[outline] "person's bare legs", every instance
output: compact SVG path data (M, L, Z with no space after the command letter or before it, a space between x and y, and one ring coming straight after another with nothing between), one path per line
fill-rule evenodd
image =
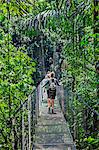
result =
M52 104L52 113L54 113L54 99L51 100Z
M48 100L48 113L50 113L51 101L49 97Z

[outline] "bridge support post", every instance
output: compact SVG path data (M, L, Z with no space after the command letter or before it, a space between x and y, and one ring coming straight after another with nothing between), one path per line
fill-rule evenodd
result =
M35 112L36 110L36 121L39 116L39 85L36 90L36 105L35 110L36 108Z
M28 136L29 140L29 144L28 147L29 145L28 150L32 149L31 148L31 94L28 99L28 128L29 138Z
M64 89L62 84L60 87L57 87L57 96L62 110L63 114L65 114L64 105Z
M24 121L24 106L23 104L22 113L22 150L26 149L25 148L24 144L25 145L24 143L25 139L24 134L25 130Z

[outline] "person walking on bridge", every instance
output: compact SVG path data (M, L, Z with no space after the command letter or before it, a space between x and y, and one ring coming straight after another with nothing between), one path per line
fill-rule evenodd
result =
M52 113L54 114L55 113L54 110L54 102L56 95L56 88L57 84L59 87L60 85L58 81L55 77L55 73L53 72L52 71L51 76L49 82L49 96L50 98L48 104L48 112L50 113L51 110L50 110L52 106Z
M52 108L52 113L54 114L54 102L56 95L56 86L59 85L60 85L58 81L55 77L55 73L53 72L51 72L49 79L48 79L46 84L43 86L47 87L48 103L48 113L50 113L51 111L51 106Z

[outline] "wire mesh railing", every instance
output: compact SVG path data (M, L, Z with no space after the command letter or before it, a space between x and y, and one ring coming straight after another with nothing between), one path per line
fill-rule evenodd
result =
M13 132L12 130L13 136L13 149L29 150L32 149L32 146L34 142L35 132L35 126L37 122L38 112L38 102L37 93L37 89L35 89L29 96L27 100L23 103L22 102L18 110L16 111L15 116L13 119Z
M62 108L62 111L65 115L64 106L64 99L65 101L64 94L64 90L63 85L57 87L57 99L55 103L55 108L57 112L55 117L55 115L50 115L45 111L47 106L47 100L46 98L46 102L42 101L42 95L43 90L41 90L42 88L42 82L38 87L37 92L38 90L38 94L37 95L39 100L38 103L39 103L38 106L39 107L38 111L41 111L40 115L40 119L39 117L38 122L35 129L35 140L33 144L33 149L36 149L36 147L40 149L41 148L42 150L45 146L47 149L47 147L51 149L52 148L57 147L57 150L59 146L63 147L60 149L65 149L69 148L73 150L76 150L76 147L74 143L73 144L73 139L70 132L68 122L67 124L61 112L61 110ZM60 102L60 107L59 105ZM60 108L61 105L61 109Z
M70 127L68 123L70 123L68 120L67 119L67 110L68 110L67 106L68 108L67 101L69 95L67 94L69 94L67 89L65 88L63 84L60 84L62 85L58 87L57 90L57 97L59 101L60 106L63 114L66 120L67 121L68 121L67 124L67 127L66 127L68 131L68 133L71 139L72 142L73 140L72 131L69 129ZM72 145L72 150L76 150L76 146L74 141ZM70 107L69 109L71 109Z

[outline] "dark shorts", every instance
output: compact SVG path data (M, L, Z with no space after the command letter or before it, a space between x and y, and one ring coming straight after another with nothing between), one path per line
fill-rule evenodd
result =
M54 99L55 99L56 94L56 90L53 90L49 89L49 98Z
M50 98L50 94L48 89L47 92L47 97Z

